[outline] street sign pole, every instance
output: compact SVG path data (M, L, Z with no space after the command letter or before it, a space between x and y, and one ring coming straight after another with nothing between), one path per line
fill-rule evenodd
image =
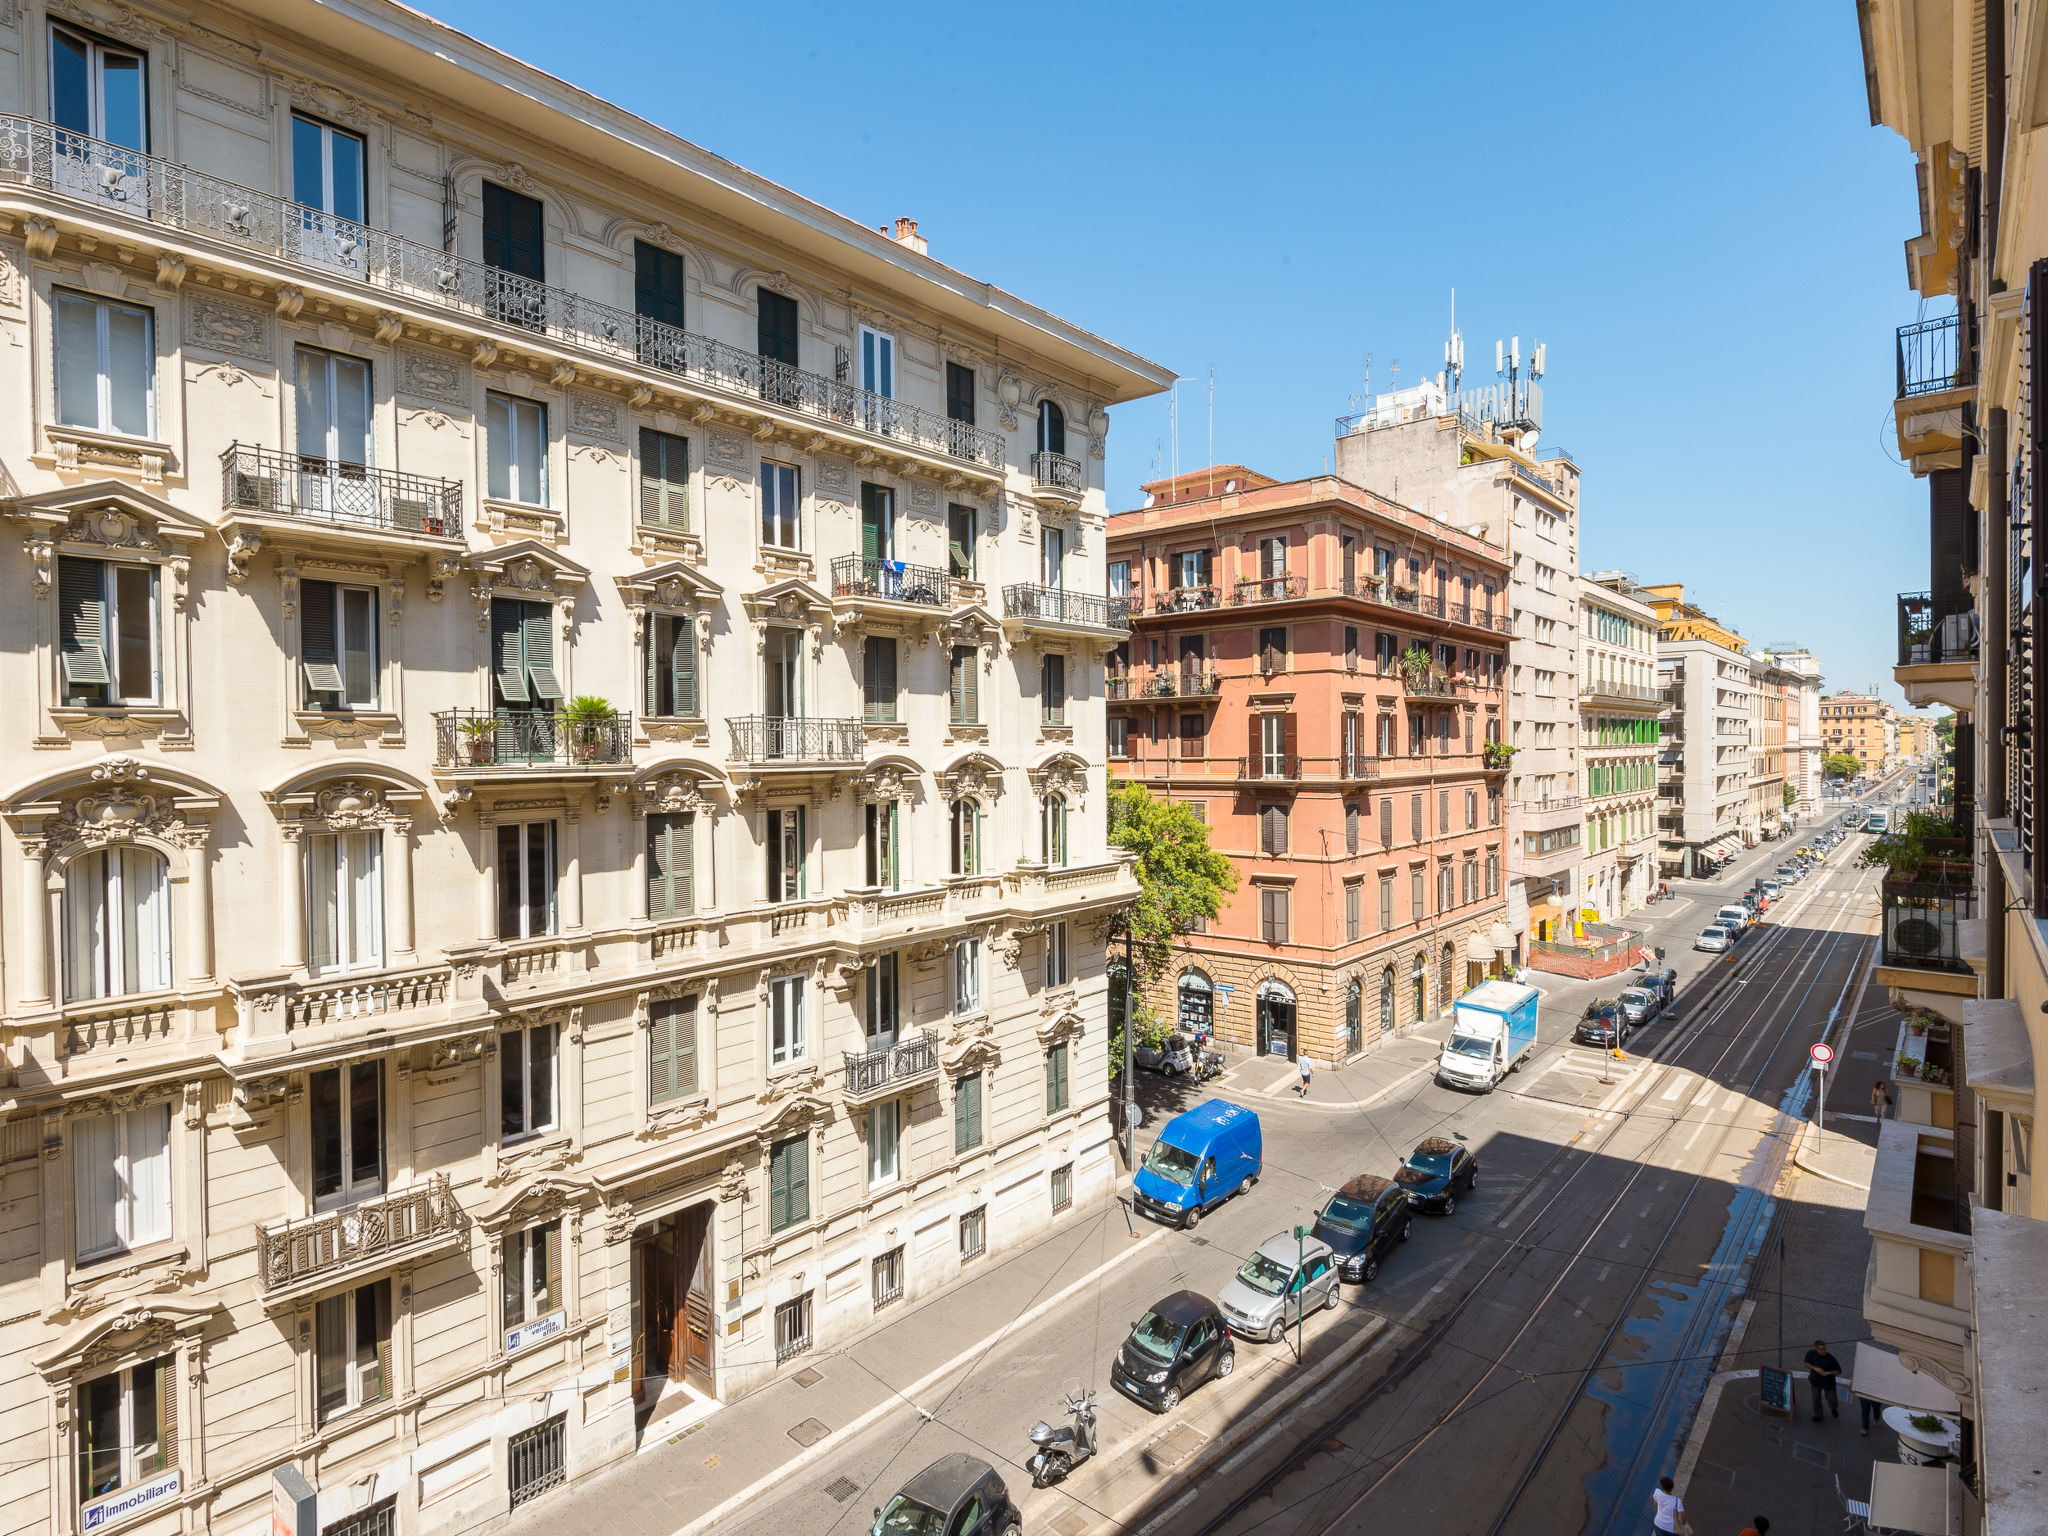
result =
M1816 1144L1815 1148L1817 1155L1824 1147L1825 1130L1824 1125L1827 1085L1829 1069L1834 1057L1833 1047L1823 1041L1814 1043L1809 1052L1811 1070L1819 1074L1818 1111L1816 1119Z
M1303 1277L1305 1266L1305 1240L1308 1230L1307 1226L1297 1224L1294 1229L1298 1244L1297 1279L1301 1286L1297 1293L1297 1363L1302 1359L1303 1341L1302 1329L1306 1310L1306 1286Z

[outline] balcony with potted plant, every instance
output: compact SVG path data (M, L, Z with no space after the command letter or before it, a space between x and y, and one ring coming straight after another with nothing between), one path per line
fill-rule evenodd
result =
M436 774L451 778L525 780L554 776L597 776L631 764L632 715L613 709L606 699L581 695L554 712L515 710L451 710L436 712Z

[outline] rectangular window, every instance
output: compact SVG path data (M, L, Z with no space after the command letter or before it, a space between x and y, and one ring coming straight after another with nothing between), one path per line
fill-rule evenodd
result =
M643 427L639 434L640 457L639 514L641 522L686 531L690 529L689 473L689 439Z
M975 507L949 503L948 516L948 562L950 576L960 579L974 579L977 571L977 535L978 513Z
M760 468L761 535L763 545L793 550L802 549L802 537L799 472L797 468L764 460Z
M554 665L555 609L549 603L493 598L491 608L494 703L500 711L549 712L563 700L563 691ZM504 730L505 740L495 741L497 759L515 761L523 754L553 740L544 733L530 733L515 726Z
M773 979L769 987L769 1045L771 1066L783 1066L803 1059L807 1051L804 979L800 975Z
M78 1495L84 1505L158 1476L178 1465L176 1356L167 1355L86 1381L78 1387L77 1458ZM84 1529L97 1530L104 1507L85 1511Z
M546 507L548 503L547 462L548 433L546 404L489 391L487 395L487 453L488 495L495 499Z
M1262 673L1270 675L1285 670L1288 652L1287 643L1287 631L1284 626L1263 628L1259 632L1259 668Z
M1260 887L1261 931L1263 941L1269 944L1283 944L1288 942L1290 893L1285 887Z
M1487 825L1496 826L1500 824L1501 801L1501 791L1497 788L1489 788L1487 792Z
M900 1174L900 1101L891 1100L871 1106L867 1116L867 1178L870 1189L893 1184Z
M1439 913L1448 912L1455 904L1455 879L1451 863L1447 860L1439 864L1437 872L1437 907Z
M383 832L373 830L335 834L315 833L303 837L310 969L316 975L381 968L385 963L383 894L381 864Z
M1345 667L1348 672L1356 672L1359 667L1359 654L1360 650L1359 631L1356 626L1346 626L1344 630L1344 655Z
M501 1140L511 1141L555 1127L557 1111L557 1050L556 1027L550 1022L504 1032L499 1036Z
M1063 725L1066 720L1066 657L1055 653L1046 655L1042 661L1041 693L1043 722L1048 725Z
M1469 789L1465 793L1465 823L1468 830L1477 828L1478 823L1478 791Z
M1411 841L1419 843L1425 839L1425 825L1424 796L1419 793L1410 795L1411 815Z
M157 603L158 575L156 567L60 556L57 562L59 654L63 702L70 708L154 704L158 701L161 673Z
M1106 568L1107 579L1106 586L1107 595L1113 598L1127 599L1131 596L1130 561L1111 561Z
M959 1238L960 1258L965 1261L980 1257L985 1253L986 1223L986 1207L977 1207L961 1215L959 1223Z
M1391 932L1394 926L1393 908L1394 902L1394 882L1392 877L1382 876L1379 881L1379 927L1381 932Z
M1056 1214L1069 1208L1072 1204L1073 1165L1069 1163L1053 1168L1049 1182L1050 1188L1051 1210Z
M901 1298L903 1291L905 1249L900 1245L874 1258L872 1264L871 1287L873 1307L880 1308Z
M645 646L644 713L657 718L695 718L704 714L699 688L698 639L694 620L688 615L650 613L643 618Z
M898 963L896 955L890 954L877 957L864 968L863 985L867 1050L871 1051L890 1047L896 1042L899 1019Z
M1411 922L1420 923L1426 915L1425 875L1419 867L1411 871L1410 892Z
M953 950L953 1007L955 1013L963 1015L979 1010L981 1000L980 951L982 942L977 938L965 938L956 943Z
M894 398L894 338L885 333L863 326L859 330L860 368L860 387L882 397Z
M384 1187L382 1149L381 1062L358 1062L345 1067L310 1072L308 1086L312 1189L316 1211L345 1206L382 1193Z
M493 269L537 282L544 280L544 208L538 200L487 181L482 184L482 253L485 264ZM509 285L500 292L508 300L515 290ZM502 313L499 318L516 320L523 317Z
M372 461L372 387L370 363L353 357L303 346L296 349L295 436L299 456L298 489L303 509L320 511L340 521L361 521L373 514L362 476L342 473L342 466L368 466Z
M1382 795L1379 804L1379 840L1382 847L1392 847L1394 840L1394 831L1393 818L1394 806L1392 798Z
M1287 571L1287 558L1288 542L1284 535L1259 539L1258 550L1261 577L1268 580L1285 577Z
M1062 590L1064 585L1064 529L1042 526L1040 539L1041 551L1041 585L1052 590Z
M57 128L133 150L148 151L148 127L145 56L130 50L54 24L51 30L51 118ZM58 136L61 153L85 154L85 147L72 145L68 135Z
M864 807L864 844L866 884L871 887L889 890L900 889L902 877L901 829L902 801L872 802Z
M559 1220L507 1235L502 1239L502 1271L504 1325L508 1330L551 1313L566 1303L562 1275L562 1227Z
M380 1280L315 1302L314 1339L318 1418L323 1424L340 1415L391 1396L390 1361L390 1281Z
M794 367L799 366L799 308L797 300L760 286L757 290L757 355Z
M874 723L894 723L897 718L897 640L890 636L870 635L865 638L863 652L863 696L866 721Z
M774 1313L776 1354L778 1364L810 1349L812 1340L812 1292L808 1292L779 1305Z
M1345 909L1346 937L1349 942L1357 940L1362 936L1363 920L1362 902L1363 890L1361 882L1352 881L1345 884Z
M775 1144L770 1150L768 1224L772 1233L810 1220L808 1176L808 1136L799 1136Z
M339 713L378 707L378 594L376 589L307 578L302 580L299 611L304 708Z
M1045 959L1045 983L1048 988L1065 987L1071 979L1069 960L1068 925L1062 921L1048 925L1046 932Z
M498 937L507 941L556 933L556 827L554 821L499 824L496 829L497 847Z
M806 808L800 806L766 811L764 839L767 859L766 899L773 903L802 900L806 893Z
M165 989L171 985L170 940L170 895L166 860L153 849L133 846L93 850L75 856L68 866L63 907L65 938L65 997L70 1001Z
M972 425L976 420L976 375L974 369L949 361L946 366L946 398L948 419Z
M115 1114L80 1118L71 1122L68 1137L72 1149L77 1258L81 1262L127 1252L171 1237L170 1133L171 1107L165 1102Z
M1065 1042L1051 1046L1046 1055L1046 1112L1048 1116L1065 1111L1070 1107L1069 1049Z
M656 921L687 916L694 912L694 813L654 815L647 817L648 917Z
M1450 791L1440 789L1438 793L1437 814L1437 827L1439 834L1447 833L1451 825L1451 812Z
M1361 849L1361 811L1357 802L1347 802L1344 811L1345 841L1347 855L1356 855Z
M980 873L980 848L981 840L980 811L976 802L964 798L953 805L950 815L951 828L950 843L950 873L956 876L971 875Z
M1289 815L1287 806L1278 804L1260 806L1261 852L1270 856L1285 855L1288 851L1288 829Z
M56 376L56 419L59 424L143 438L153 437L155 362L152 310L59 290L53 294Z
M695 994L679 999L658 999L649 1004L649 1104L660 1104L697 1093L698 1089L697 1049L697 998Z
M979 654L977 646L955 645L950 653L949 694L951 721L955 724L979 724L978 698Z
M983 1143L983 1077L979 1072L961 1077L954 1087L955 1156L978 1149Z

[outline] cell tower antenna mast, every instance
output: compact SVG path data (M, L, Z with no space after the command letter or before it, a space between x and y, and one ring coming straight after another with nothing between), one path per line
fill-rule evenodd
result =
M1464 362L1464 348L1462 336L1457 327L1455 315L1455 287L1450 291L1450 335L1445 346L1445 360L1444 381L1447 394L1455 396L1459 388Z

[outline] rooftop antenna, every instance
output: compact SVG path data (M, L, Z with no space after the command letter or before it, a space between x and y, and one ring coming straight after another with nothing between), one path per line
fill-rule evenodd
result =
M1178 475L1178 378L1171 387L1169 405L1169 438L1171 451L1170 462L1170 478L1177 481Z
M1207 494L1214 496L1213 476L1215 464L1214 440L1215 367L1212 362L1206 389L1207 401L1207 461L1209 470L1207 485Z
M1450 304L1451 325L1450 336L1445 345L1445 381L1447 394L1455 396L1461 380L1464 361L1464 346L1461 332L1457 328L1455 316L1455 287L1450 290L1451 297Z

